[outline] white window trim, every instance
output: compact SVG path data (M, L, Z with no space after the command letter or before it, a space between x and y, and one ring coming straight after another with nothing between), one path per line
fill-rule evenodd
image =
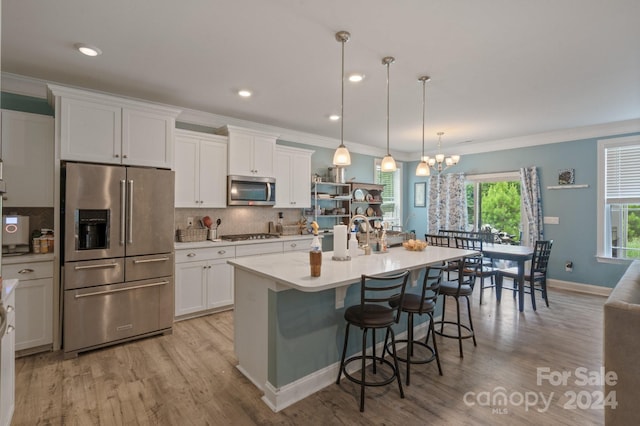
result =
M508 181L520 181L521 179L520 170L517 171L501 172L470 175L465 175L465 180L468 182L478 183ZM526 219L526 214L524 210L524 204L521 196L521 204L520 206L521 214L522 238L521 245L529 245L528 236L529 235L528 228L528 222ZM478 200L477 199L476 189L474 187L474 202L477 204ZM474 206L474 214L478 214L478 205ZM476 223L478 218L474 218L474 223Z
M606 239L607 234L605 230L608 229L605 212L605 149L619 146L640 144L640 135L634 135L625 137L613 138L598 140L597 145L598 152L597 161L597 248L596 257L597 261L602 263L625 264L629 262L629 259L619 258L613 258L607 250Z
M404 162L396 161L398 176L399 189L398 196L399 199L398 204L398 209L399 215L398 219L400 223L399 226L404 227L406 222L403 218L404 212L403 206L404 178ZM374 166L373 171L372 182L376 183L376 178L377 168L381 166L382 158L374 158Z

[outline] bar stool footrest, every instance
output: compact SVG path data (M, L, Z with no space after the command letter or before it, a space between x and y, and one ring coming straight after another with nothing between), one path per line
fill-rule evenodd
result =
M364 358L378 364L377 364L376 368L380 368L383 364L391 368L391 376L381 381L369 381L365 380L364 385L367 386L385 386L395 381L398 374L392 362L379 356L373 357L373 355L365 355ZM356 355L345 360L342 372L346 378L355 383L362 385L363 383L361 379L355 377L347 372L347 366L352 362L357 361L361 362L363 355ZM365 369L368 364L365 364Z
M428 358L420 358L416 359L412 354L410 362L412 364L425 364L436 360L436 355L435 351L432 347L421 341L414 340L412 345L418 345L423 347L429 350L432 355ZM408 343L408 339L398 339L395 343ZM407 362L407 358L403 358L399 355L397 355L397 359L402 362ZM386 348L387 353L391 354L390 344ZM407 347L408 351L408 345Z
M474 337L474 333L469 326L460 323L460 328L464 329L464 330L468 331L468 334L464 334L461 336L456 335L448 334L444 332L440 332L437 328L438 325L445 324L453 325L457 328L459 323L451 321L435 321L434 324L434 333L443 337L458 339L466 339Z

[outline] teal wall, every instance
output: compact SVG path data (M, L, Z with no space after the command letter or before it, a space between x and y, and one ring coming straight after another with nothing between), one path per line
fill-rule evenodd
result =
M2 92L0 96L0 108L5 109L18 111L45 115L54 116L54 112L48 103L46 99L26 96L6 92Z
M544 225L544 238L554 240L549 273L551 279L609 287L613 287L629 264L611 264L598 262L596 258L597 204L597 138L582 140L463 156L459 164L449 170L453 172L463 172L467 174L475 174L516 171L522 167L537 166L541 181L542 207L544 216L555 216L560 218L558 225ZM426 209L413 208L413 182L429 180L424 178L418 179L413 175L418 162L412 162L408 168L406 188L411 194L407 199L407 208L415 214L417 220L413 223L419 236L426 232ZM574 168L576 184L588 184L589 188L581 189L548 190L546 186L557 185L558 169ZM569 259L575 265L572 272L565 272L564 265Z

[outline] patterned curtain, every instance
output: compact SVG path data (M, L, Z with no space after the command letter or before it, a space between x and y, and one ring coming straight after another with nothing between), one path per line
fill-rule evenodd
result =
M446 174L434 175L430 176L429 193L428 233L433 234L437 234L440 229L457 230L466 230L467 220L467 203L464 173L458 174Z
M521 182L521 192L528 224L528 245L533 247L535 241L543 239L543 217L541 201L541 193L539 180L536 167L520 168Z

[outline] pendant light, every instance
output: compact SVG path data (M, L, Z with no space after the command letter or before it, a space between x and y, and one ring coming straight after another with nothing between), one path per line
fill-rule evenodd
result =
M395 172L397 169L396 163L390 153L389 144L389 103L390 105L389 96L389 65L396 60L392 57L385 57L382 61L382 65L386 65L387 69L387 155L383 159L381 163L381 172Z
M350 38L350 33L346 31L338 31L335 36L336 40L341 43L342 47L341 88L341 111L340 122L341 120L340 129L340 144L334 153L333 162L334 166L342 167L349 166L351 163L350 153L344 144L343 124L344 126L344 78L345 80L344 71L344 45Z
M426 82L430 80L430 76L421 76L418 80L422 82L422 87L423 91L422 96L422 153L419 164L416 169L416 176L430 176L430 168L427 162L428 157L425 157L424 153L425 135L425 108L426 86Z

